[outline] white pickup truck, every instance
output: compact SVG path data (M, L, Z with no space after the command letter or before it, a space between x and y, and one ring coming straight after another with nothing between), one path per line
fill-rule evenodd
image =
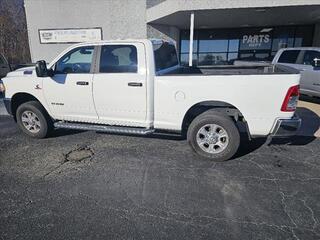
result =
M5 103L7 110L14 118L23 132L33 137L45 138L53 128L81 129L117 133L140 134L151 134L156 131L178 132L187 137L188 141L195 152L204 157L219 161L227 160L236 153L240 143L239 123L245 126L249 137L264 136L286 136L295 134L302 121L294 114L299 94L299 82L300 76L297 71L285 66L224 66L206 69L180 67L174 45L163 40L122 40L120 41L106 41L77 44L65 50L48 65L43 61L38 61L35 68L25 68L9 73L2 81L0 88L5 94Z

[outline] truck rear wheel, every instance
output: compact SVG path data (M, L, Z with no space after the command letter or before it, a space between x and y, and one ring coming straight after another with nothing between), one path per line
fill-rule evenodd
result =
M52 128L52 124L51 120L46 111L40 103L36 101L30 101L20 105L17 109L16 116L17 122L21 130L28 135L35 138L45 138L48 134L49 132Z
M212 110L208 110L197 117L193 120L188 129L187 138L188 141L194 151L201 156L210 159L214 161L222 161L229 160L237 151L239 147L240 143L240 135L238 130L235 124L230 117L220 112Z

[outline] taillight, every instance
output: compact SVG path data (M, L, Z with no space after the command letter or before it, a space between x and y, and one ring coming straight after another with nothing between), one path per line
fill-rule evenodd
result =
M281 110L282 111L287 112L291 112L295 111L298 103L299 95L299 85L297 85L289 88L285 98L282 105Z

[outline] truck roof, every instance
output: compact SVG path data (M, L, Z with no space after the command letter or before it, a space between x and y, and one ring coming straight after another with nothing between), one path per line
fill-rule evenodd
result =
M72 47L79 46L96 45L106 44L111 43L120 43L137 42L150 42L150 40L146 39L116 39L114 40L106 40L92 41L77 43L72 45Z
M112 40L105 40L93 41L78 43L72 45L72 47L79 46L96 45L106 44L111 43L120 43L137 42L143 42L143 43L147 42L151 42L154 44L160 44L165 42L169 43L173 43L173 42L168 40L162 39L116 39Z

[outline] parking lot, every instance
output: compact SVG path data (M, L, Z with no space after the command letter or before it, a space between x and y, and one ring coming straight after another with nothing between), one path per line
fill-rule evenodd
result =
M320 165L319 160L320 140L316 138L320 124L317 111L301 102L299 111L305 119L302 132L296 138L281 140L274 140L270 146L264 145L265 139L257 139L252 142L244 141L236 158L224 163L215 163L201 159L191 151L185 140L176 136L160 134L153 137L143 137L103 134L94 132L58 131L50 138L41 140L32 139L22 134L9 116L0 116L0 239L248 239L320 239Z

